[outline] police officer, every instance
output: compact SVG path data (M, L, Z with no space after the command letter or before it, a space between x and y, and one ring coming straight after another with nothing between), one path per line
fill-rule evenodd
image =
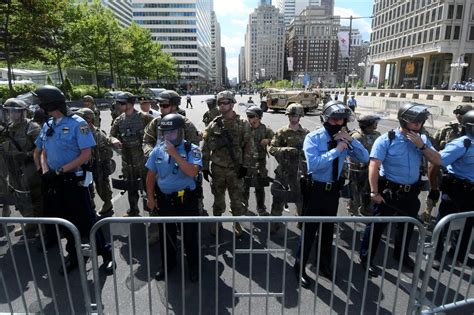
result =
M348 204L348 212L352 215L359 215L359 213L365 215L372 215L371 207L370 190L368 179L368 163L359 163L355 161L349 160L349 175L351 194L351 198ZM365 115L358 118L359 129L353 130L350 134L352 138L358 140L368 152L370 152L375 141L381 134L376 130L380 117L375 115Z
M354 95L352 95L350 99L347 102L348 107L349 107L354 113L357 106L357 102Z
M306 166L304 163L303 144L305 137L310 131L300 125L300 120L304 115L304 109L302 105L295 103L287 107L285 113L288 117L288 124L278 129L274 135L270 144L269 153L274 156L278 163L275 173L275 180L282 185L289 188L291 192L297 196L296 205L297 214L301 216L302 210L302 200L300 184L300 177L302 173L306 173ZM285 202L278 194L273 196L271 210L271 216L281 216ZM273 222L271 226L272 233L277 232L282 224Z
M465 134L462 125L462 117L468 112L474 108L470 105L466 104L464 105L458 105L453 112L455 115L457 122L451 122L437 130L433 137L433 145L436 150L439 151L443 150L447 143ZM429 223L431 220L431 214L432 210L436 205L440 197L439 182L441 175L440 167L431 164L429 169L430 191L426 199L426 207L423 214L424 223ZM449 201L450 200L445 200L445 206ZM448 198L446 194L444 198Z
M40 131L41 127L36 123L26 118L27 105L23 100L11 98L4 103L7 120L4 133L4 140L1 144L1 154L7 170L7 180L10 193L14 197L16 209L25 217L42 216L41 178L37 172L33 158L33 152L35 148L35 141ZM34 225L25 225L25 232L31 232L37 227ZM23 234L20 228L14 231L17 236Z
M44 192L44 207L46 216L63 218L69 221L77 227L82 237L87 238L93 225L96 221L95 213L91 207L91 202L88 187L92 179L86 167L91 155L91 150L95 145L95 141L88 125L83 119L76 115L71 115L66 105L64 94L57 87L45 85L32 92L38 99L39 104L51 118L44 125L35 143L38 148L42 150L41 155L42 188ZM74 238L68 230L64 228L63 233L67 240L66 247L68 254L66 261L66 270L60 269L60 273L69 272L78 267ZM102 254L107 273L113 272L113 266L110 247L106 244L102 235L98 233L97 238L99 253ZM55 238L54 228L47 226L47 247L53 246Z
M176 114L169 114L161 119L159 128L160 132L158 143L151 153L146 164L148 170L146 182L147 198L147 206L151 209L157 209L158 216L199 216L198 201L199 194L196 194L196 178L202 165L200 148L184 139L184 129L185 121L182 115ZM177 228L176 224L166 224L166 237L160 238L161 259L162 263L160 269L154 278L159 281L165 279L165 272L169 272L176 267L177 243L176 245ZM185 223L183 227L184 244L189 270L189 277L192 282L198 281L198 236L196 223ZM163 225L159 224L159 232L163 236ZM165 265L165 249L167 261ZM166 239L166 244L162 238Z
M231 211L233 216L242 216L245 212L245 208L243 202L243 179L246 175L249 167L252 155L253 143L250 124L246 121L240 118L233 109L236 101L231 91L223 91L217 94L217 101L221 115L214 119L209 125L204 132L203 138L204 138L202 151L203 169L203 176L206 181L211 181L211 189L214 196L213 212L214 216L220 216L226 211L225 194L226 190L228 190L231 206ZM242 229L239 223L235 223L234 228L235 235L239 238L242 234ZM212 236L217 233L215 224L212 223L210 232Z
M205 100L207 104L208 108L208 112L207 110L206 113L204 113L202 121L203 121L206 127L210 124L210 122L214 120L214 118L220 115L220 111L217 107L217 102L215 97L213 97Z
M94 113L94 123L93 123L95 127L100 128L100 124L101 120L100 115L100 111L95 104L94 99L93 97L89 95L85 95L83 98L83 104L85 108L87 108L91 109Z
M152 108L152 104L156 102L148 96L144 95L139 97L140 108L142 112L146 113L156 118L157 117L161 116L160 115L159 111L156 110Z
M117 149L121 150L122 156L122 172L125 180L129 183L142 179L143 183L146 177L145 161L145 156L142 147L143 137L145 127L154 119L151 115L139 112L134 108L136 97L128 92L122 92L117 96L116 101L121 107L122 114L114 120L110 133L112 142ZM139 193L136 186L131 184L128 188L128 197L130 208L124 216L139 216L138 202L139 198Z
M265 204L265 194L264 185L262 182L268 180L268 172L266 166L267 148L274 135L273 131L271 129L261 122L263 111L260 107L254 105L248 108L246 111L247 118L251 126L251 130L255 147L254 153L252 159L251 166L244 181L244 201L248 210L248 203L251 184L255 187L255 193L257 204L257 211L259 215L268 215Z
M420 167L424 158L433 163L440 163L440 154L435 151L426 135L420 134L420 130L430 114L427 106L415 103L405 103L399 110L397 115L400 125L398 129L385 133L375 141L370 155L369 172L369 180L371 191L370 195L374 204L374 216L386 216L401 215L416 218L420 207L418 196L420 192ZM378 272L373 261L386 223L367 224L361 246L360 253L361 264L363 268L369 268L368 272L372 276L377 276ZM393 257L396 261L401 259L404 267L413 271L414 263L408 254L409 244L413 230L413 225L408 226L406 235L405 252L401 253L405 223L399 223L396 234ZM371 257L369 257L369 247L371 228L374 228L371 252Z
M441 188L443 195L439 208L439 220L452 213L474 211L474 199L472 196L474 193L474 110L471 110L464 114L462 120L462 126L465 132L464 135L447 143L445 147L441 152L441 165L446 168L447 174L443 176ZM458 254L455 259L462 264L464 261L466 254L469 254L470 248L468 247L474 220L470 218L466 220L460 242ZM443 238L448 228L447 226L438 240L433 268L439 269L442 255L444 242ZM455 247L450 250L455 251Z
M353 119L353 112L340 101L331 101L324 105L321 115L322 127L308 134L305 138L303 148L307 163L308 179L304 192L304 203L303 216L336 216L339 202L340 192L344 182L344 178L340 176L342 171L344 160L347 155L358 161L364 163L368 162L368 152L359 141L355 140L348 134L346 124ZM319 223L306 223L304 229L304 239L300 240L294 267L295 274L299 277L300 268L302 268L302 286L309 286L310 279L304 270L312 247L316 239L316 232L320 233L321 243L319 273L326 278L332 279L332 269L331 265L333 233L333 223L322 223L322 230L318 231ZM300 261L301 250L303 250L302 261Z
M161 116L156 118L145 128L143 140L143 150L147 158L155 146L157 142L159 132L158 129L162 118L169 114L178 113L179 106L181 102L181 98L178 93L172 90L166 90L159 94L158 100L160 104L160 108ZM185 140L198 146L201 140L201 136L192 122L188 118L184 117L185 123L185 137L184 135Z
M88 108L81 108L76 113L88 123L96 143L96 146L92 148L91 165L91 169L96 190L103 203L102 207L98 213L100 215L113 215L112 192L109 177L113 172L115 168L115 161L112 160L113 154L113 145L111 140L104 131L97 128L93 124L95 115L93 111ZM94 198L94 190L92 190L92 198Z

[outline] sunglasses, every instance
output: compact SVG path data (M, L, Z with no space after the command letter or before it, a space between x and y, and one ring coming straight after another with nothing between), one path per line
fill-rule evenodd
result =
M172 105L170 104L160 104L160 106L159 104L160 108L168 108Z
M218 103L219 107L221 105L228 105L232 103L229 101L222 101L224 102L220 102Z

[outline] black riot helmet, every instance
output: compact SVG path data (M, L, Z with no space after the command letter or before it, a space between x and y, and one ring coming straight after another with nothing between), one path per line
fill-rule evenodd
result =
M256 116L261 119L263 115L263 110L259 107L255 105L248 107L246 111L246 115L249 116Z
M467 104L463 104L465 105L458 105L454 111L453 110L453 114L457 114L462 115L466 114L467 112L474 109L471 105Z
M176 146L180 144L184 137L184 128L185 122L184 117L178 114L169 114L165 116L161 119L159 127L158 126L159 132L159 142L169 141Z
M215 97L209 98L204 101L206 102L209 109L213 108L217 106L217 99Z
M407 128L407 123L411 123L418 122L424 123L428 118L430 114L428 110L429 106L421 104L415 103L406 103L399 109L397 117L400 123L400 127Z
M181 101L181 97L176 91L172 90L166 90L162 92L161 92L157 98L157 100L161 105L161 103L174 105L178 107L180 105Z
M320 117L322 123L326 123L330 118L339 119L344 119L346 125L348 121L353 121L354 117L352 110L341 101L330 101L324 105Z
M122 92L118 94L115 100L118 103L127 103L134 104L136 100L136 96L129 92Z
M474 137L474 110L471 110L469 111L463 115L462 124L462 125L464 128L466 135L471 136L469 137Z
M357 120L361 129L364 129L370 127L374 124L378 122L381 118L379 116L375 115L363 115Z
M65 115L67 114L66 98L63 92L58 88L54 86L46 85L36 89L36 90L31 93L35 96L35 101L46 113L51 112L55 110L59 110L61 112Z

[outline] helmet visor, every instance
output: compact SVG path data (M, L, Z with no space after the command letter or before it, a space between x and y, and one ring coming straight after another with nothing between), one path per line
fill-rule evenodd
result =
M182 128L178 128L180 129L163 130L159 130L158 141L159 144L164 143L167 141L171 143L175 146L179 145L182 141L184 137L184 133Z

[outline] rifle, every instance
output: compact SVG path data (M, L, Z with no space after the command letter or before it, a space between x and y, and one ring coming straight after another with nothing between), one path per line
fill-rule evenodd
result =
M231 159L234 163L234 167L238 173L240 166L234 152L233 147L233 139L229 133L230 132L226 129L225 129L223 124L222 119L218 119L217 118L216 123L219 127L221 132L221 136L219 138L221 142L218 148L222 147L226 147L228 151L229 155Z

